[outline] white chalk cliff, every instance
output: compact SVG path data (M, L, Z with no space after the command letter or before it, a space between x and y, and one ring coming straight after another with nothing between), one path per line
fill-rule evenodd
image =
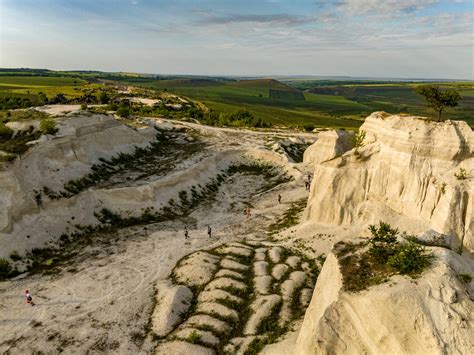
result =
M474 320L473 316L474 305L461 281L457 278L451 264L472 271L472 266L466 265L458 254L445 249L436 248L436 263L419 279L413 280L405 276L393 276L389 285L385 283L357 293L343 292L342 287L342 277L335 254L329 255L319 276L310 306L306 312L304 321L296 343L294 354L444 354L472 354L474 345Z
M470 354L474 352L474 281L462 280L461 274L474 275L474 263L470 254L474 250L473 223L474 137L471 128L464 122L431 122L417 117L391 116L382 112L376 112L367 118L361 128L366 134L363 146L351 149L341 143L341 137L337 135L327 136L324 142L316 142L308 159L314 161L315 169L311 190L304 216L305 222L339 226L360 226L387 220L401 229L419 233L428 231L442 234L453 250L436 247L430 247L435 257L432 265L418 279L397 275L391 277L389 281L360 292L348 292L343 289L343 279L336 254L329 254L320 274L293 351L297 354ZM345 149L345 153L336 153L336 148ZM457 253L461 248L465 251L461 255ZM460 177L462 168L466 175Z
M304 219L310 221L331 225L370 224L394 215L400 217L398 226L405 230L404 224L414 220L419 224L417 232L430 229L447 236L453 248L461 247L474 252L474 184L474 135L470 127L462 121L431 122L420 118L392 115L377 111L367 118L361 128L366 134L363 146L349 151L340 156L333 154L333 159L329 158L328 148L320 150L320 154L311 154L315 164L314 177ZM465 180L457 178L462 168L467 172ZM327 147L329 144L322 145L316 141L315 146Z

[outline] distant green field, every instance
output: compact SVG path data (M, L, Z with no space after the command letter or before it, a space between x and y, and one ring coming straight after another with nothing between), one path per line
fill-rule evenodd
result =
M60 92L68 97L78 97L86 93L96 92L104 85L102 80L123 85L129 85L177 94L202 102L208 107L218 112L231 113L242 109L251 111L255 117L269 123L280 126L296 126L333 127L351 129L357 129L363 122L364 118L374 111L385 111L393 114L402 113L433 117L434 113L426 107L422 98L414 92L414 87L421 83L407 82L343 81L313 81L289 80L282 82L268 78L245 80L205 77L161 77L128 73L107 73L88 71L56 72L36 69L16 70L0 69L0 98L11 96L31 98L41 92L52 98ZM474 82L439 82L440 86L454 88L460 91L462 98L458 107L446 110L444 119L465 120L474 128Z
M219 112L231 112L241 109L250 110L256 118L260 118L267 122L278 125L295 126L312 125L316 127L333 127L355 129L363 123L358 115L359 111L367 108L359 103L353 102L342 97L336 97L324 95L317 95L302 92L272 79L265 79L234 81L191 80L179 80L157 80L146 82L134 82L135 85L144 86L185 96L202 102L210 108ZM286 93L278 98L270 96L270 90L277 90ZM351 116L341 117L346 114Z
M360 126L364 118L374 111L384 111L395 114L402 113L434 117L434 113L424 105L423 98L414 92L414 87L420 83L376 83L371 85L367 82L333 86L318 86L304 91L304 101L293 98L291 94L278 98L270 97L269 90L272 85L279 90L287 90L289 94L292 89L288 88L292 83L285 84L269 79L264 79L220 82L209 80L179 80L151 80L146 83L138 84L182 95L201 101L214 110L228 112L242 108L252 111L256 116L274 124L289 125L304 125L325 126L352 128ZM444 87L454 87L461 92L462 98L458 107L446 110L444 114L446 119L465 120L474 128L474 84L470 82L464 83L453 82L453 83L442 82L437 84ZM292 91L298 91L297 84Z
M309 92L336 97L341 97L351 101L361 104L361 113L383 110L390 113L406 113L424 116L433 117L434 115L433 111L426 107L423 98L414 92L414 87L419 84L408 84L388 85L358 85L323 87L318 87L309 90ZM457 120L466 120L473 128L474 124L474 93L473 84L469 85L457 83L439 83L440 86L447 88L455 87L461 94L462 98L457 107L452 109L447 109L443 118ZM363 111L362 106L366 107L368 111Z
M87 83L86 81L78 78L64 77L52 77L30 76L0 76L0 86L25 87L50 86L67 86L82 85Z
M68 97L77 97L83 95L83 90L93 89L98 87L98 84L90 84L85 80L78 78L70 77L34 76L27 76L23 75L19 76L10 75L6 76L0 75L0 97L14 96L19 97L27 97L32 98L40 92L42 92L51 98L60 93L65 95Z

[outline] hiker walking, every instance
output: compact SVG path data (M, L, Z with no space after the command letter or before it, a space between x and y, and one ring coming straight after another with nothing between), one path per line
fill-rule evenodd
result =
M309 191L310 189L310 183L307 181L305 181L305 187L306 191Z
M35 305L32 299L32 297L29 291L30 290L25 290L25 297L26 303L32 305L30 306L34 306Z
M312 176L309 172L308 177L308 183L311 184L312 178Z
M207 227L207 233L209 238L213 237L212 236L212 230L209 224Z
M189 239L189 233L187 227L188 226L185 226L184 233L185 240Z
M281 198L282 198L280 194L278 196L278 203L281 204Z

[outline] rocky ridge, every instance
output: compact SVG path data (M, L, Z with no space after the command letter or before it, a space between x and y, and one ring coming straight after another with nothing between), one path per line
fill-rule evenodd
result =
M308 221L331 225L350 225L355 223L366 225L392 217L394 225L398 221L405 230L408 223L412 232L422 232L429 230L442 234L453 248L463 248L472 252L474 248L474 201L473 197L474 165L474 134L468 125L462 121L434 122L415 117L391 116L382 112L377 112L369 116L359 130L366 134L363 145L338 156L333 147L321 149L313 159L315 164L314 177L304 219ZM338 135L333 144L347 147ZM315 147L321 143L316 141Z

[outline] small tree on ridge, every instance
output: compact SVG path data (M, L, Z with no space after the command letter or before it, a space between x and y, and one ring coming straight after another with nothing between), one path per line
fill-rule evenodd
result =
M416 87L415 91L419 94L425 97L428 106L436 111L438 115L438 121L441 121L441 115L443 111L446 107L453 107L457 106L459 101L461 97L458 91L454 90L440 90L439 86L433 85L423 85Z

